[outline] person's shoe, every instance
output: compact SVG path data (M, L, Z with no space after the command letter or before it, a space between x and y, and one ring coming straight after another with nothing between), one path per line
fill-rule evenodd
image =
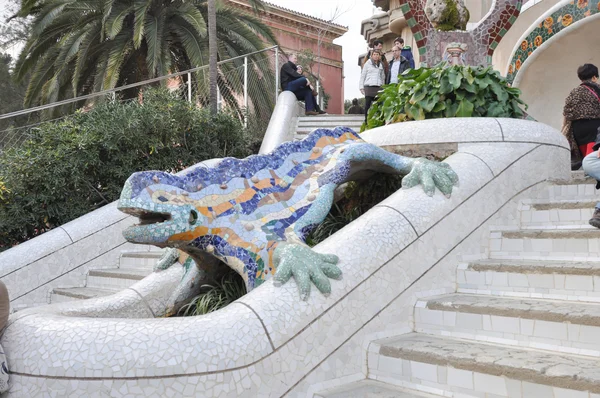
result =
M319 113L315 111L307 111L306 110L305 115L310 116L318 115Z
M600 228L600 209L596 208L595 209L592 217L589 221L589 224L597 228Z
M323 114L327 114L327 112L326 112L322 110L317 113L322 115Z

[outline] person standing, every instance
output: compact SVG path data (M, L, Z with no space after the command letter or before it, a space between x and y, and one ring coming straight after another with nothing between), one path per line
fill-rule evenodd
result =
M313 94L309 82L305 77L298 73L296 64L297 60L297 54L290 54L288 60L289 61L282 65L280 72L280 77L281 89L284 91L290 91L294 93L297 98L304 99L305 105L305 111L306 115L319 115L315 110L315 103Z
M402 56L407 59L409 63L409 67L412 69L416 68L415 67L414 56L413 58L412 50L410 46L404 46L404 39L400 37L397 37L394 41L394 45L399 47L401 51L401 56Z
M388 62L384 55L383 50L383 42L380 40L375 40L373 43L373 49L369 49L368 53L367 54L363 60L362 65L363 69L366 63L370 58L373 51L378 50L376 51L380 51L382 59L379 61L382 61L384 69L384 73L388 74L389 68Z
M572 154L574 158L581 158L585 157L592 152L596 137L597 131L600 126L600 86L598 83L599 72L597 67L592 64L584 64L577 69L577 75L581 82L580 85L573 89L565 100L565 105L563 111L564 118L562 131L570 143ZM572 160L572 168L579 169L578 164L573 165L573 158Z
M362 94L365 95L365 124L367 121L367 117L369 109L372 103L381 87L385 82L385 72L383 64L381 60L382 55L380 50L373 50L370 59L364 64L359 83L359 87Z
M393 58L389 64L389 72L386 78L386 84L394 83L398 83L398 76L406 70L410 68L409 62L406 58L401 55L401 48L397 46L393 46Z

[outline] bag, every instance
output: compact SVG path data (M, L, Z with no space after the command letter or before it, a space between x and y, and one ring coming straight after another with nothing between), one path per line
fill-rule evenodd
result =
M580 151L578 147L573 148L572 146L571 151L571 170L574 171L579 170L582 166L583 156Z
M574 171L580 169L582 165L583 156L572 135L571 126L571 122L563 118L563 124L561 129L561 133L565 136L570 146L571 158L571 170Z

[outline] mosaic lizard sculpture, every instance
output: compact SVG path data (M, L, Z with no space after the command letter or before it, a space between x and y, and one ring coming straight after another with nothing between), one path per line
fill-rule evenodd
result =
M199 267L194 267L187 261L187 274L172 300L181 302L191 297L192 281L198 278L215 277L220 267L210 258L221 260L242 276L249 291L273 276L275 284L283 284L293 276L299 288L301 298L306 299L309 295L312 281L323 294L331 292L330 278L341 278L341 270L336 266L338 259L335 255L316 253L303 242L307 234L326 217L333 202L335 188L365 170L404 174L403 187L410 188L420 183L427 194L433 195L436 187L448 197L459 179L449 165L421 158L413 159L397 155L365 142L352 129L339 127L333 130L320 129L313 131L305 140L282 144L270 154L250 156L244 160L225 158L213 168L197 167L183 177L156 171L139 172L132 175L125 184L118 205L121 211L139 217L141 223L126 230L124 235L128 241L178 249L190 255ZM172 250L161 262L160 267L168 267L178 256Z

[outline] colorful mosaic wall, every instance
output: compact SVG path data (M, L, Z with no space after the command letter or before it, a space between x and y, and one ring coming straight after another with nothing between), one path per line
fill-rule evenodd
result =
M466 43L469 47L466 57L467 62L471 65L489 65L494 51L501 39L515 22L519 14L522 4L521 0L499 0L494 3L494 8L488 17L483 21L472 31L458 31L442 32L434 29L425 14L424 9L426 1L420 0L401 0L401 9L417 42L421 62L430 66L434 65L442 61L446 44L454 42Z
M534 51L553 36L575 23L600 11L600 4L599 0L579 0L572 1L558 10L553 12L545 18L543 22L536 26L521 43L514 54L508 69L507 80L512 83L524 62L528 59Z
M179 248L193 257L202 268L202 255L206 253L223 261L242 276L249 291L274 275L276 281L284 282L293 275L298 283L302 298L307 298L311 279L322 292L327 292L329 281L325 276L333 278L341 274L335 265L337 257L315 253L304 244L304 239L313 228L323 221L331 208L335 187L352 178L353 172L364 170L378 170L409 175L404 179L413 186L425 181L425 191L431 195L436 187L449 196L458 177L447 165L422 159L416 160L393 154L363 141L351 128L339 127L333 130L320 129L313 131L305 140L282 144L270 154L252 156L243 160L232 158L222 159L215 168L199 167L182 177L162 172L153 171L134 173L125 184L118 205L119 210L140 218L141 223L124 231L125 238L132 242Z

